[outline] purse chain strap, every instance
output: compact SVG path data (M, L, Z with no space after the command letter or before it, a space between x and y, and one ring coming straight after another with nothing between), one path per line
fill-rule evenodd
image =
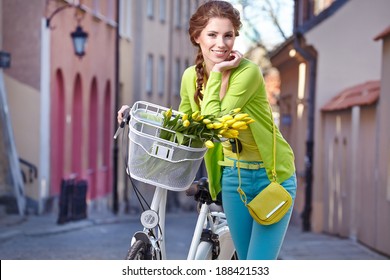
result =
M272 121L273 125L273 168L272 170L273 182L277 182L276 163L276 140L275 123L273 117L271 106L269 106ZM239 185L237 189L237 190L240 195L240 197L244 204L247 205L247 198L245 192L242 190L241 185L240 164L239 157L239 153L237 153L237 163L238 173ZM236 139L235 137L235 144L237 148L238 146L237 137Z

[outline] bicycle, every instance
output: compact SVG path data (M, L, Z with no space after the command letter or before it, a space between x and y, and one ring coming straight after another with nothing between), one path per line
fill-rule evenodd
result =
M114 136L115 140L123 127L127 125L129 129L126 146L130 149L126 152L126 171L132 183L136 195L143 211L140 218L141 223L144 228L133 235L130 247L126 256L126 260L167 260L167 255L164 236L165 232L166 204L168 191L186 191L187 196L193 196L197 202L198 216L192 239L188 253L187 260L228 260L237 259L236 253L222 206L222 202L219 198L214 202L209 192L207 178L203 177L199 181L195 181L195 177L207 148L192 148L159 138L161 130L167 130L161 125L162 115L168 108L142 101L137 101L124 114L124 119ZM156 186L150 206L134 183L133 179ZM173 115L181 113L173 110Z

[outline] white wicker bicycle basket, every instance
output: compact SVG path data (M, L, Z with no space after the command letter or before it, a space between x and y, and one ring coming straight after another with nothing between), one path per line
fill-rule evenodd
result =
M154 104L142 101L137 101L132 107L130 111L130 126L129 136L130 140L128 168L131 177L137 180L159 187L175 191L183 191L189 188L193 182L207 149L206 147L196 148L186 146L160 138L159 136L162 130L164 130L176 135L174 131L169 130L162 127L163 115L161 113L169 109ZM173 116L181 113L173 110Z

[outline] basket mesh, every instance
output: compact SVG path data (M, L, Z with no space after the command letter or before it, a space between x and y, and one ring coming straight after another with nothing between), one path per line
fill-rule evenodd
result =
M157 106L147 103L148 107L133 106L131 113L131 117L129 137L130 138L129 157L128 165L131 176L136 179L156 186L176 191L186 190L193 182L207 148L195 148L179 145L176 143L167 141L158 137L161 130L161 111L167 110L167 108Z

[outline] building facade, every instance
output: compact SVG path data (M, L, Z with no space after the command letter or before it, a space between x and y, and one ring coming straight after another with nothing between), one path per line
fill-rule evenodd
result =
M390 8L388 1L378 1L370 2L358 0L318 1L296 0L295 4L294 35L272 54L271 62L281 73L281 92L280 96L281 128L290 139L296 155L299 184L297 209L301 215L304 230L321 231L354 239L384 254L390 254L389 231L390 206L387 170L390 161L386 145L383 140L385 128L382 101L386 103L387 89L387 82L384 78L388 58L386 48L386 29L390 23L387 13Z
M193 64L195 59L195 49L188 38L188 23L190 16L202 1L198 0L139 0L127 1L120 1L120 23L119 27L120 33L120 91L118 108L124 104L131 105L137 101L146 101L177 110L180 102L180 85L182 73L188 66ZM118 164L116 174L118 174L117 191L119 208L138 211L139 204L135 199L129 180L125 171L125 165L126 147L117 142L118 148L117 152ZM172 195L177 207L181 207L179 194L169 193L169 200ZM146 196L152 195L152 187L146 187Z
M40 213L56 209L62 181L67 179L84 180L88 182L87 201L95 201L112 192L112 137L114 126L113 116L115 111L115 48L117 24L116 19L116 1L54 1L10 1L6 0L2 2L3 30L3 46L12 53L12 66L5 71L5 82L16 145L19 156L37 169L37 176L36 180L25 181L24 187L28 211ZM88 34L85 55L81 58L74 54L71 36L77 26L81 26Z
M188 37L188 19L202 0L126 0L110 1L88 0L39 0L33 2L2 0L2 45L5 50L12 50L12 67L4 70L5 84L16 149L20 157L37 171L37 177L32 180L26 180L23 187L28 203L28 211L39 213L57 209L63 180L82 180L88 182L87 203L94 208L116 209L129 199L129 183L125 171L123 157L126 148L112 138L117 127L115 114L122 104L132 105L135 101L142 100L177 109L180 101L180 81L184 69L193 63L195 51ZM85 55L81 57L75 56L70 35L79 26L88 33ZM18 112L23 108L23 116Z

